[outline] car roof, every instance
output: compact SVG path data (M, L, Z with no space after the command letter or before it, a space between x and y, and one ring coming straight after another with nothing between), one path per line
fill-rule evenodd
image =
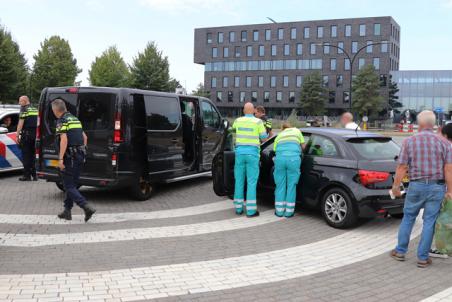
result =
M364 131L359 130L357 131L350 129L336 128L314 127L307 128L301 128L300 131L313 134L322 134L327 136L346 139L355 138L384 138L387 137L380 134Z

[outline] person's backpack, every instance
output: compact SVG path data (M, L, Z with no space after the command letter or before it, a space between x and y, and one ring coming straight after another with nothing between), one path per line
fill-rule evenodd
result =
M440 213L436 222L435 231L435 239L436 249L441 253L445 254L452 255L452 200L445 199L442 204L442 207Z

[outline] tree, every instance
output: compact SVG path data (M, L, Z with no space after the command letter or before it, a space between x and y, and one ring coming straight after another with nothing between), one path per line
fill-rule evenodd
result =
M353 110L362 116L366 115L375 114L382 110L384 107L384 98L380 94L380 84L379 75L377 74L373 65L366 65L359 71L357 75L353 81L352 98L353 102L352 104Z
M76 77L82 70L77 67L77 61L73 55L68 41L58 36L53 36L41 42L41 49L34 56L34 61L33 70L31 75L32 91L32 96L38 96L44 87L53 87L74 85Z
M192 91L192 93L191 94L195 96L199 96L203 97L210 98L210 92L205 90L203 83L199 83L196 89Z
M18 44L13 40L11 34L5 28L0 25L0 102L16 102L19 96L26 93L28 74L28 69L26 60L24 56L20 51Z
M171 92L175 92L177 87L182 87L182 86L179 81L175 79L171 79L168 84L168 91Z
M158 50L156 42L149 42L143 52L139 53L134 59L131 68L131 83L133 87L146 90L165 91L170 91L170 80L168 58L163 55L162 51Z
M127 65L122 58L120 53L115 46L111 46L101 54L101 56L95 58L94 62L91 64L91 68L89 72L89 79L90 83L94 86L113 87L127 87L129 83L130 78L130 74L129 69Z
M328 98L328 91L324 86L322 77L319 72L315 72L305 76L301 91L300 105L305 115L322 115L324 112L325 103Z
M397 83L395 82L391 79L389 85L389 100L388 98L389 106L389 110L394 110L394 113L400 113L400 110L397 109L403 107L402 103L398 101L399 97L397 96L397 92L399 91Z

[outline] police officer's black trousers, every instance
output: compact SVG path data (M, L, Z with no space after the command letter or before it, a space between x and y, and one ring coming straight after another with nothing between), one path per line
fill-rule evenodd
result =
M22 133L21 152L22 150L22 160L24 168L24 172L23 173L25 178L36 177L35 162L35 130L27 130Z
M64 161L65 169L61 173L62 180L65 191L66 197L64 201L64 205L65 209L70 210L72 209L74 202L80 207L84 207L87 203L85 197L83 197L77 188L80 175L81 171L84 161L84 156L82 152L78 152L71 156L65 156Z

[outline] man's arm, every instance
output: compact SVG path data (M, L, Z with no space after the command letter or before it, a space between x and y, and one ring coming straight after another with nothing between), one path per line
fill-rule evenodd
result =
M60 136L60 145L59 156L59 160L62 160L64 157L65 152L66 152L68 140L67 142L67 134L65 133L61 133Z
M83 133L83 138L85 148L87 145L88 139L84 131Z
M24 119L19 119L19 120L16 133L16 140L20 139L19 138L19 136L24 124Z
M392 188L392 193L393 191L394 196L400 197L402 195L400 189L400 187L402 183L403 178L405 177L408 169L408 165L404 164L399 164L397 167Z
M446 164L444 168L444 169L445 180L447 188L446 197L448 199L452 199L452 164Z

